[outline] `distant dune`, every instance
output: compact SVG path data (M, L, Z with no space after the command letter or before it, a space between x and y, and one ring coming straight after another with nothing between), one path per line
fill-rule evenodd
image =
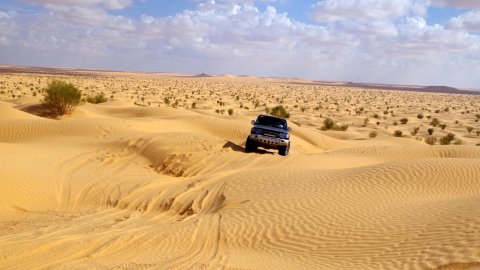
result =
M221 76L205 79L201 77L145 73L119 73L88 71L79 76L77 72L42 69L1 69L0 100L0 269L273 269L478 269L480 262L480 148L480 96L441 94L420 88L415 91L383 91L398 90L381 85L329 84L281 78L256 79ZM260 149L252 153L245 153L244 146L251 127L250 120L279 104L291 113L291 152L285 158L273 150ZM99 104L81 103L71 115L47 118L38 116L43 89L51 79L61 79L78 86L86 96L104 93L109 101ZM347 127L347 131L321 130L327 117ZM440 145L439 141L450 132L456 137L450 145ZM437 140L434 145L426 144L426 138ZM403 132L399 138L392 135L397 131Z

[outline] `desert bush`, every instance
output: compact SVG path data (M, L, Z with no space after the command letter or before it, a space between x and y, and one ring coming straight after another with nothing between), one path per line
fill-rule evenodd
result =
M377 131L372 131L369 133L369 137L372 138L378 137L376 136L378 135Z
M430 123L431 125L435 127L440 124L439 120L437 118L433 118L431 122Z
M81 100L81 91L76 87L72 84L57 80L53 80L48 84L46 89L44 89L44 105L50 108L56 113L60 115L69 114L74 110Z
M408 119L406 118L401 118L400 121L401 124L406 124L408 121Z
M439 126L443 131L445 129L447 125L445 124L440 124Z
M440 144L443 145L448 145L455 139L455 135L452 133L448 133L448 134L440 139Z
M480 136L480 131L476 131L476 135L479 136Z
M423 119L424 117L424 115L422 114L418 114L417 117L419 119Z
M464 141L459 139L455 139L453 142L454 145L463 145L464 143Z
M466 128L469 133L471 133L472 132L474 128L470 126L469 126L467 127Z
M289 118L290 116L289 112L287 111L286 110L282 105L279 105L271 109L269 113L272 115L284 118Z
M426 131L430 134L428 135L432 135L434 131L434 129L432 128L430 128Z
M327 130L332 129L336 124L336 122L332 119L327 117L326 119L325 117L323 124L324 124L322 128L322 129Z
M86 99L86 100L88 103L97 104L102 103L107 101L107 98L103 95L105 94L101 93L94 96L88 96Z
M332 130L341 131L346 131L348 129L349 125L347 124L339 125L335 124L332 129Z
M402 137L403 134L401 130L395 130L393 135L396 137Z
M193 102L191 106L192 109L195 109L196 107L196 102Z
M330 130L341 131L345 131L347 130L349 126L348 124L338 125L336 121L328 117L324 119L324 124L321 129L322 130Z
M430 145L434 145L436 141L436 137L432 136L427 136L425 139L425 143L429 144Z
M413 135L413 136L417 134L419 130L419 127L414 127L413 132L412 130L411 135Z
M228 109L228 113L229 115L233 115L233 109L229 108L231 109Z
M369 117L365 118L363 122L364 122L363 127L366 127L369 122L369 118L367 118Z

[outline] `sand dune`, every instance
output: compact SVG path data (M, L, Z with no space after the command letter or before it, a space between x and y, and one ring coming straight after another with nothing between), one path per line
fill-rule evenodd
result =
M397 139L385 128L377 129L380 137L370 140L367 128L359 126L345 131L322 131L311 125L313 116L298 116L292 124L292 152L285 158L271 149L245 154L243 148L250 126L249 121L261 111L247 111L228 116L206 109L136 106L131 104L130 91L125 96L103 104L82 104L72 115L56 120L36 116L21 110L28 102L0 101L0 269L478 269L480 261L480 148L472 144L441 146L428 145L412 136ZM239 80L243 78L196 78L200 80ZM457 135L469 142L476 139L458 131ZM356 123L357 118L344 116L343 122ZM466 116L462 121L474 121Z

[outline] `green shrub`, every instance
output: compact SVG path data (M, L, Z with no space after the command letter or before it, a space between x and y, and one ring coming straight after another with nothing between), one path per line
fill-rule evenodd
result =
M81 91L76 87L72 84L57 80L53 80L48 84L46 89L44 89L44 105L48 107L53 111L59 115L70 114L76 107L80 103L81 99Z
M429 144L430 145L434 145L436 141L436 137L432 136L427 136L425 139L425 143Z
M448 134L440 139L440 144L443 145L448 145L455 139L455 135L452 133L448 133Z
M289 118L290 116L289 112L287 112L285 108L281 105L279 105L269 110L269 113L272 115L284 118Z
M431 122L430 123L431 125L435 127L440 124L439 120L437 118L433 118Z
M400 121L401 124L406 124L408 121L408 119L406 118L401 118Z
M332 130L341 131L346 131L348 129L349 125L347 124L339 125L335 124L332 129Z
M233 115L233 109L229 108L231 109L228 109L228 113L229 115Z
M378 137L376 136L378 135L377 131L372 131L369 133L369 137L372 138Z
M469 126L466 128L469 133L471 133L472 132L474 128L470 126Z
M103 103L107 101L107 98L103 95L105 94L101 93L94 96L88 96L86 99L87 102L89 103L96 104Z
M413 136L417 134L419 130L419 127L414 127L413 131L411 133Z
M336 124L336 122L332 119L327 117L327 118L324 119L324 124L322 128L322 129L327 130L332 129Z
M476 131L476 135L479 136L480 136L480 130L478 131Z
M417 117L419 119L423 119L424 117L424 115L422 114L418 114Z
M395 130L393 135L396 137L402 137L403 134L401 130Z
M465 142L459 139L455 139L453 142L454 145L463 145L464 143Z
M432 128L430 128L426 131L428 131L429 135L432 135L434 131L434 129Z

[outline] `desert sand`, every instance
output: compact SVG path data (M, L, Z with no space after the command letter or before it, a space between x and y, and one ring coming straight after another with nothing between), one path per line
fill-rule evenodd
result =
M341 83L328 85L297 79L169 74L82 71L25 73L21 71L0 74L0 269L444 269L480 269L480 145L479 129L480 96L370 89L346 86ZM249 121L276 105L284 105L290 113L289 124L293 127L291 152L287 157L279 156L275 150L260 150L255 153L245 153L243 147L251 126ZM87 96L104 92L109 101L101 104L82 103L71 115L54 118L43 114L38 106L42 99L41 89L54 78L73 83ZM433 117L446 127L434 127L433 137L439 138L453 132L457 140L451 145L431 145L424 143ZM321 130L326 116L349 126L347 131ZM394 130L402 130L403 137L393 137ZM371 131L377 131L378 137L370 138ZM407 118L408 122L401 125L400 118ZM415 135L410 132L416 127L420 128Z

